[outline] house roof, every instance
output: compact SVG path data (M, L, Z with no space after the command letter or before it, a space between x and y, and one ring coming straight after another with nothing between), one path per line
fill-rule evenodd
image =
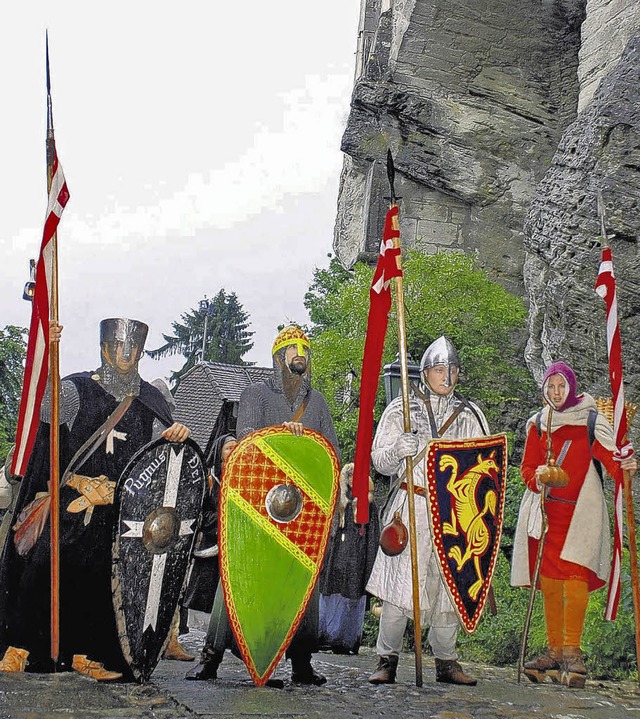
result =
M263 381L272 375L273 368L224 364L225 363L200 362L184 375L174 394L176 406L173 418L189 427L193 439L204 449L214 428L224 402L237 403L243 390L251 384Z

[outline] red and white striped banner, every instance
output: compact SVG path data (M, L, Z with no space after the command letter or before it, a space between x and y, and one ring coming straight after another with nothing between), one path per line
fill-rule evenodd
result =
M614 417L613 428L619 457L627 457L633 453L633 449L627 438L627 420L624 396L621 341L617 309L616 285L611 248L604 246L595 290L604 300L606 305L607 339L610 383L614 406ZM614 542L612 564L605 615L607 620L615 620L620 599L623 534L623 480L620 472L620 477L614 481Z
M388 211L386 215L380 251L370 290L370 303L361 374L359 412L352 484L353 497L357 499L355 522L363 524L369 522L369 483L375 402L388 323L388 316L392 301L390 285L392 279L403 274L399 266L400 247L394 247L395 241L401 234L397 227L399 211L398 206L394 204Z
M47 382L49 370L49 330L52 268L53 264L53 245L52 240L56 232L62 212L68 201L69 194L64 175L54 150L52 173L52 180L39 259L36 267L35 286L23 384L16 435L16 444L11 469L12 474L21 476L25 473L38 428L40 408Z

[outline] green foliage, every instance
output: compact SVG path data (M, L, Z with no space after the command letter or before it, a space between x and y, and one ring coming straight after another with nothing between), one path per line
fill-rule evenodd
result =
M488 277L472 257L459 252L441 252L431 255L409 250L404 257L404 290L409 354L418 361L428 344L444 333L456 346L463 364L462 389L465 394L482 405L491 424L497 427L504 425L504 412L523 401L534 389L532 380L522 364L521 347L527 313L522 300ZM373 268L359 262L347 272L334 257L326 269L316 270L313 283L305 297L305 306L310 314L314 380L315 386L325 395L333 415L343 455L346 459L353 456L357 423L358 380L361 368L369 306L369 294ZM392 362L397 352L397 320L393 309L390 315L383 362ZM383 390L380 385L375 415L377 419L384 407Z
M512 665L517 668L526 614L530 597L530 589L510 586L510 563L501 551L498 556L493 582L497 611L495 617L486 608L475 632L469 635L460 636L459 646L461 654L467 659L497 665ZM546 645L546 636L541 595L537 591L528 636L526 658L531 658L541 653Z
M515 532L520 504L525 487L520 474L519 468L514 466L508 466L507 475L507 480L505 494L505 501L504 516L501 543L501 550L504 554L508 562L511 562Z
M212 300L205 298L199 302L199 309L192 309L181 315L181 321L172 322L173 335L162 334L166 344L146 353L154 359L177 354L183 355L188 360L178 371L172 373L170 380L178 384L184 374L200 360L242 365L247 364L242 358L253 346L251 339L254 333L249 331L249 316L244 310L235 293L228 294L222 288ZM202 349L206 332L204 356Z
M612 622L603 619L606 605L607 591L605 587L591 594L585 622L585 628L583 638L583 648L587 665L595 677L638 678L635 641L635 628L628 551L623 552L622 591L616 620Z
M462 365L461 385L464 393L484 407L491 425L501 424L502 415L507 405L516 404L533 388L532 380L522 361L522 342L527 314L523 301L506 290L477 265L475 258L460 252L438 252L432 256L410 251L405 259L405 305L407 309L407 326L408 348L411 355L418 359L429 344L442 334L446 335L457 348ZM391 322L391 341L396 343L396 322Z
M353 457L358 416L357 398L368 311L368 294L373 270L359 262L352 273L347 273L334 258L328 271L316 271L312 290L305 297L305 306L309 312L311 321L310 336L312 344L312 368L314 385L325 396L333 417L344 461ZM382 393L378 394L383 402Z
M0 462L4 462L7 454L14 442L17 418L19 407L24 368L23 365L26 352L26 346L25 337L28 330L7 324L4 329L0 331Z

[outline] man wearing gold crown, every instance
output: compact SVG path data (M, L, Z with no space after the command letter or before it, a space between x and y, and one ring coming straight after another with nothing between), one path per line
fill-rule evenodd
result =
M115 483L136 451L159 435L170 441L185 441L189 435L188 427L172 421L169 407L160 390L139 378L138 365L148 330L147 324L132 319L110 318L100 323L101 366L94 372L76 373L62 380L60 402L60 466L63 471L77 454L85 458L60 489L60 646L58 667L53 667L50 656L50 552L48 506L50 396L44 398L37 439L20 489L13 524L0 560L0 646L4 651L0 671L30 671L75 670L100 682L133 678L120 648L111 592L111 551L116 510L113 503ZM59 341L62 328L52 323L50 341ZM103 441L96 440L97 430L102 430ZM116 421L107 434L109 420Z
M239 440L254 431L267 427L283 425L294 434L302 436L305 427L318 432L330 442L339 456L338 442L329 408L322 394L310 386L310 342L302 330L294 325L285 327L276 337L272 349L274 375L265 381L249 385L243 392L240 399L236 432ZM326 682L326 678L314 670L311 664L311 656L318 648L319 618L318 614L319 594L317 588L312 595L304 617L286 652L292 664L292 681L297 684L320 685ZM226 646L230 645L231 634L226 613L223 608L221 586L219 585L200 662L185 678L193 680L215 679ZM280 687L280 680L270 680L267 685Z
M310 343L303 331L298 326L287 326L276 336L272 349L274 371L273 376L265 381L249 385L244 391L240 399L237 427L239 439L253 431L266 427L284 424L292 433L301 435L304 427L317 431L330 441L337 453L338 443L329 409L325 400L321 393L311 387L310 372Z
M542 683L547 676L575 689L584 687L587 674L580 647L589 593L604 585L609 573L610 559L609 519L600 475L603 465L611 477L620 477L624 469L635 475L638 465L634 456L623 457L617 452L612 428L604 416L597 411L595 399L587 393L578 394L574 370L562 360L550 365L543 378L542 389L545 407L529 419L521 472L526 488L521 503L515 537L511 581L514 586L530 586L540 542L542 518L540 507L541 491L545 492L545 511L548 523L539 570L539 587L542 591L548 645L546 652L524 665L524 673L533 683Z

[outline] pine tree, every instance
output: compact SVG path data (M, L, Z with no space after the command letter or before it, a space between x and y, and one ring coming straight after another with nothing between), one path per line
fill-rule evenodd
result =
M199 361L219 362L228 364L249 365L242 358L253 346L251 339L254 333L248 330L250 325L249 318L234 292L228 294L222 288L211 300L206 297L199 301L198 309L191 309L181 315L180 320L172 323L173 335L162 334L165 342L161 347L146 352L151 358L155 359L181 353L186 359L186 363L177 371L172 373L170 381L178 384L184 374Z

